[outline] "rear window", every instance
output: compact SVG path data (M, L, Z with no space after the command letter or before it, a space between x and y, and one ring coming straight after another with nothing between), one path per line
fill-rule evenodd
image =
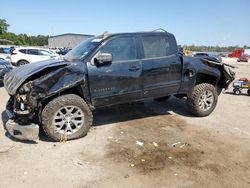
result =
M151 58L164 57L172 54L171 46L170 42L169 37L165 36L144 36L142 37L142 41L144 52L145 59L146 58Z

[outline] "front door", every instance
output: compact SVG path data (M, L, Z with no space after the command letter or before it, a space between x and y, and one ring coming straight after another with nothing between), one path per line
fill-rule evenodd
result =
M103 106L115 104L123 103L135 100L140 98L142 89L141 84L141 79L142 67L141 62L138 58L138 55L136 49L136 41L135 37L131 36L120 36L115 38L111 38L96 54L88 64L89 84L92 102L93 106ZM109 64L97 66L94 62L96 56L100 53L108 53L112 54L113 61Z

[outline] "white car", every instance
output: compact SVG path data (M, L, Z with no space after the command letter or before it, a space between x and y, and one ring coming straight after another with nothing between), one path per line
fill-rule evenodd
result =
M16 48L11 54L11 62L13 66L20 66L25 64L37 62L52 59L59 59L60 57L59 55L49 50L38 48L24 47L26 48L21 47L20 48Z

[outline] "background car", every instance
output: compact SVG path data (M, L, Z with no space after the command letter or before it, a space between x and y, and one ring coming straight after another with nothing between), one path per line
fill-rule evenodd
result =
M19 47L21 48L16 48L11 54L11 62L13 66L20 66L25 64L37 62L52 59L59 59L60 57L61 56L49 50L37 48L25 48Z
M249 55L245 54L244 54L240 56L237 61L240 62L248 62L249 58Z
M10 61L10 59L11 49L6 47L2 47L1 45L0 50L0 60Z
M198 52L200 53L196 53L192 56L194 57L201 58L209 58L209 59L221 62L222 60L221 56L212 55L208 53Z
M10 62L2 60L0 60L0 86L4 85L3 84L3 79L5 74L9 72L12 68L11 64L10 63Z

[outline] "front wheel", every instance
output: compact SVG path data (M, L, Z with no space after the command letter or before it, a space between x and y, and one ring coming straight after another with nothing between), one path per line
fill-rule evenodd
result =
M85 101L81 97L71 94L67 94L69 95L64 95L56 98L49 102L44 108L42 112L42 125L45 133L49 137L55 141L70 140L79 138L85 136L92 125L93 119L92 113L89 108Z
M212 85L207 83L203 83L195 86L192 91L188 96L188 105L191 112L195 115L199 117L202 117L207 116L213 111L216 106L218 98L218 94L216 88Z
M249 88L247 92L248 94L250 97L250 90Z

